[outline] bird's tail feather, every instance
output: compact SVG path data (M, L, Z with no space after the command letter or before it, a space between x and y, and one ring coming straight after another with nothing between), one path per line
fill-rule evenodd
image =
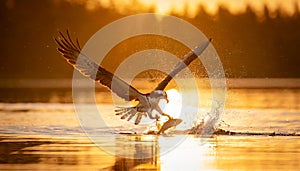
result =
M122 115L121 118L122 119L126 119L127 117L127 121L130 121L135 115L136 117L135 123L136 125L139 124L141 122L142 116L148 116L143 112L138 112L136 107L120 107L116 109L115 110L115 114L118 115Z

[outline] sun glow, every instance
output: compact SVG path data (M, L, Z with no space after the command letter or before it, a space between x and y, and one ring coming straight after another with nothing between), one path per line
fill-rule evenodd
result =
M180 116L180 112L182 107L181 102L181 96L179 92L175 89L171 89L166 91L168 97L169 103L166 103L166 101L160 101L159 105L163 110L166 113L175 118L178 118Z
M258 18L264 17L265 13L265 8L267 8L269 13L268 15L271 17L275 17L279 11L280 15L288 16L292 16L299 11L300 7L300 0L255 0L257 1L249 0L209 0L211 1L203 0L164 0L166 1L158 0L138 0L134 1L130 0L64 0L73 3L84 4L88 10L95 10L100 7L105 8L110 8L114 9L123 14L134 12L153 12L163 14L174 14L188 17L192 18L198 15L200 8L210 15L214 15L218 13L221 7L227 9L230 13L234 14L238 14L246 12L249 7L256 14Z

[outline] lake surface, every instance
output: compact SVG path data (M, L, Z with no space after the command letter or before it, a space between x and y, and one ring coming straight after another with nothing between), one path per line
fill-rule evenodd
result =
M210 138L194 135L176 134L171 132L167 135L119 134L120 133L129 133L133 130L145 130L145 126L133 127L131 123L121 122L112 112L115 106L111 105L112 98L108 92L97 92L97 105L104 112L104 116L111 122L116 121L119 126L112 129L101 128L92 126L87 130L99 136L96 143L92 142L86 132L82 128L72 102L71 92L65 91L55 91L35 90L36 94L45 95L39 100L32 101L26 91L20 91L28 99L26 103L18 101L9 102L3 98L0 107L0 170L300 170L300 89L230 89L227 94L226 108L222 118L221 128L228 131L242 133L238 135L214 135ZM177 139L181 140L175 146L168 143ZM204 101L203 108L203 113L208 106ZM252 135L248 133L256 133L261 135ZM89 94L83 94L83 98ZM88 107L90 104L82 104ZM204 91L203 96L207 97Z

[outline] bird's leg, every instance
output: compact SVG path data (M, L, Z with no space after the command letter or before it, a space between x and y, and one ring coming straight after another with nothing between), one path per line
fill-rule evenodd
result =
M146 112L150 119L154 119L158 120L160 118L156 113L154 117L153 113L153 110L149 108Z
M167 116L169 120L173 119L171 116L165 113L161 113L161 115L166 116Z
M159 130L160 130L162 126L162 125L159 121L159 119L156 119L156 123L155 123L158 131Z
M147 112L150 119L154 119L158 120L160 118L156 113L154 117L151 111L150 113Z
M165 113L160 109L162 108L157 107L159 108L156 108L157 111L163 116L169 117L168 118L169 120L174 118L171 117L171 116Z

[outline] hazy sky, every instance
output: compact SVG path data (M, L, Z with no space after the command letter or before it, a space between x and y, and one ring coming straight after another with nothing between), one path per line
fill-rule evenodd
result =
M53 40L53 36L57 36L57 31L68 28L74 37L78 37L82 45L98 30L110 23L125 16L146 12L154 12L175 15L190 22L202 31L206 36L214 39L213 43L219 55L224 66L227 77L300 77L300 31L300 17L299 13L300 1L292 0L254 0L212 0L208 1L200 0L177 0L155 1L139 0L133 1L123 0L25 0L2 0L0 4L0 16L1 22L0 26L1 44L0 79L39 78L71 78L73 70L59 55L56 50L56 46ZM116 58L122 59L126 58L126 54L115 52ZM113 70L116 64L107 68Z
M217 14L221 6L229 10L233 14L238 14L245 13L249 6L253 11L259 18L263 17L264 13L264 7L268 8L270 17L276 15L278 10L283 14L287 16L293 16L297 11L300 6L300 0L236 0L150 0L138 0L134 1L130 0L65 0L68 2L73 3L84 4L87 9L92 11L96 10L100 7L105 8L113 8L121 13L126 13L127 10L132 9L137 11L141 11L147 9L153 9L157 13L169 14L174 13L178 15L185 15L189 17L194 17L198 15L199 6L202 6L205 11L210 14L213 15ZM58 4L59 0L56 1Z

